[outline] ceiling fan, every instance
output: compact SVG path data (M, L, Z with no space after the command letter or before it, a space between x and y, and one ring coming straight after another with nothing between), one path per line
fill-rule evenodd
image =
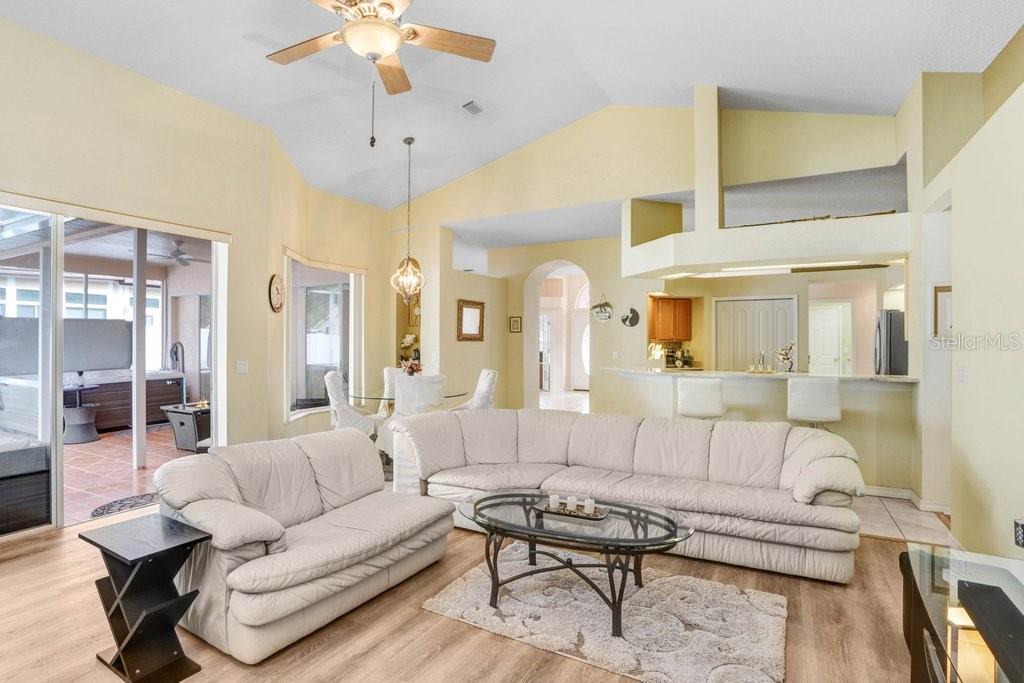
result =
M396 52L406 43L484 62L490 62L496 43L492 39L411 23L399 24L401 18L413 0L311 0L319 6L340 16L344 21L339 30L315 37L268 55L270 61L284 65L340 44L346 44L356 53L374 63L388 94L394 95L411 90L411 84Z
M173 249L168 254L154 253L147 253L147 257L153 258L159 260L167 260L174 261L177 265L185 267L189 266L194 262L209 263L209 260L197 258L185 252L182 248L184 244L184 240L172 240Z

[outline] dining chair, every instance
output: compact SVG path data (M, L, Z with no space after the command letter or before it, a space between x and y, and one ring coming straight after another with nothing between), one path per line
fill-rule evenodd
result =
M406 416L435 411L443 408L443 386L446 379L444 375L414 376L404 375L396 378L395 389L395 415L400 416Z
M388 403L395 400L395 383L397 378L406 374L400 367L384 367L383 373L384 375L384 388L382 394L383 399L380 403L376 414L387 420L391 415L391 410Z
M347 392L348 386L342 373L335 369L324 374L324 380L328 396L331 412L331 423L335 429L354 428L369 436L373 436L377 434L379 426L385 421L377 415L362 411L356 408L349 403Z
M471 410L494 409L494 403L493 399L496 386L497 376L497 371L492 369L486 369L481 370L476 388L472 397L467 401L451 409L456 411L463 410Z

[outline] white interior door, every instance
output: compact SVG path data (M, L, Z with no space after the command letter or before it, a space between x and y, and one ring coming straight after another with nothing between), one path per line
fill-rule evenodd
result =
M831 305L816 305L809 308L808 318L809 338L809 373L823 375L839 375L841 370L842 348L842 318L839 306Z
M590 323L588 310L578 310L573 312L572 339L572 389L577 390L589 390Z

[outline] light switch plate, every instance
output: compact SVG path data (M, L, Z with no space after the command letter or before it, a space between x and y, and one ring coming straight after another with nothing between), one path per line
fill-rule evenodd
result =
M968 369L965 367L957 367L956 374L956 381L958 385L968 385Z
M247 374L249 371L249 366L248 361L244 360L236 360L236 374Z
M613 351L612 355L612 359L614 360L618 360L619 356L619 352L617 351Z

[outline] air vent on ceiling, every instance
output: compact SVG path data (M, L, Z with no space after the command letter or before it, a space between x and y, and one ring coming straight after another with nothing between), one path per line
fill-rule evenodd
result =
M471 100L462 105L463 110L470 115L477 115L483 113L485 109L483 105L479 103L474 100Z

